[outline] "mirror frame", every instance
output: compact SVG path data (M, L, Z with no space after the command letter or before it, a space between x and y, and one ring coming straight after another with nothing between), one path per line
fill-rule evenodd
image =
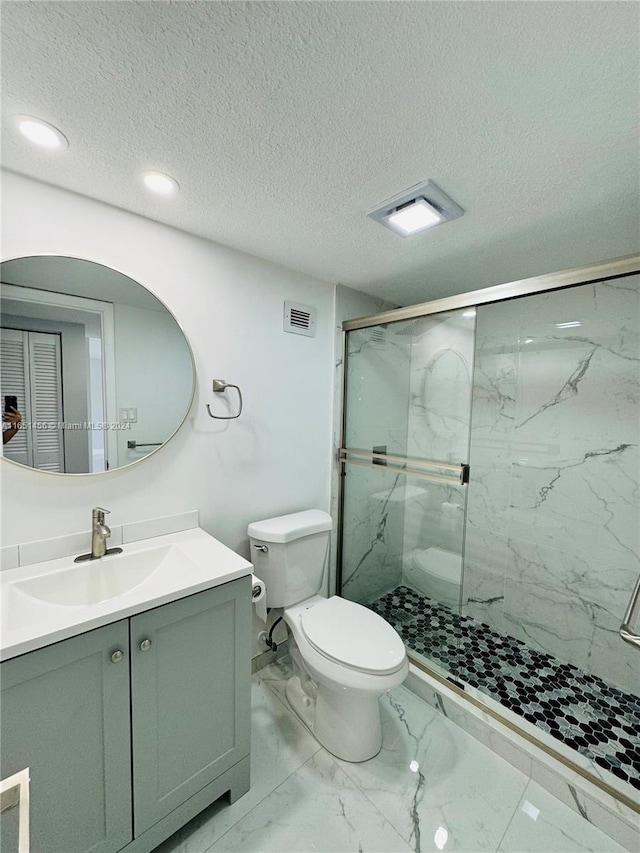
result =
M115 468L106 471L75 473L48 471L28 466L7 458L4 455L0 456L2 462L14 466L18 469L48 476L81 478L86 477L103 477L129 469L144 462L162 450L174 437L185 423L192 409L197 387L197 376L195 360L192 346L182 325L178 320L172 310L154 292L127 273L118 268L92 258L66 254L39 253L35 253L0 258L0 271L3 263L21 260L25 258L63 258L91 263L107 268L125 277L151 294L164 308L176 324L183 336L189 354L192 371L192 388L185 414L175 429L162 444L142 457Z

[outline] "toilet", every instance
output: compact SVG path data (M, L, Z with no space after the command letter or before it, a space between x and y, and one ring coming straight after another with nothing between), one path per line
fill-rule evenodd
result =
M404 644L397 632L380 616L360 605L337 596L326 598L320 594L328 552L332 519L322 510L308 510L251 523L248 528L255 574L265 583L268 608L284 608L284 620L288 627L294 672L286 686L286 697L293 710L322 746L339 758L353 762L365 761L378 753L382 742L379 697L401 684L409 672Z
M434 547L424 549L417 548L403 555L403 581L438 604L443 604L452 609L457 610L460 605L462 578L462 555Z

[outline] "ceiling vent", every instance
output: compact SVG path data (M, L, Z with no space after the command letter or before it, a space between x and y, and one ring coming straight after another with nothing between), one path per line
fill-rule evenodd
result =
M315 336L316 320L317 312L315 308L291 302L284 302L284 331L290 333L313 337Z
M463 215L463 209L430 180L414 186L390 199L374 210L367 215L404 238L408 237Z

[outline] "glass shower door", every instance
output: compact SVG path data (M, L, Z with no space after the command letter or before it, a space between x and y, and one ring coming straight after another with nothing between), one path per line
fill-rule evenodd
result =
M347 333L346 391L344 417L344 442L341 451L342 483L342 528L340 587L342 596L368 606L385 617L400 633L410 650L455 675L459 664L461 631L461 603L468 466L469 426L475 311L467 309L359 329Z
M640 424L640 276L626 276L478 307L471 447L472 478L469 489L465 552L464 615L478 637L465 681L564 745L570 747L618 779L640 791L640 661L638 648L623 642L618 632L637 579L640 542L638 499ZM638 630L630 611L631 630Z
M640 530L638 509L640 426L640 275L626 271L620 278L605 277L541 287L539 283L477 307L357 328L347 333L341 524L341 593L382 613L401 634L414 658L464 684L466 692L517 725L565 762L570 748L572 767L624 802L639 802L640 669L635 638L639 630L636 600ZM469 484L465 484L466 463L470 464Z

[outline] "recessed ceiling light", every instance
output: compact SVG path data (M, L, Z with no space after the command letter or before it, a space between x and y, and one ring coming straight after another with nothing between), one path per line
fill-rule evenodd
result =
M14 116L20 133L30 141L42 147L52 150L56 149L61 150L66 149L69 145L68 141L62 132L52 125L40 119L34 117L22 115Z
M416 200L400 207L385 218L389 226L407 236L438 224L443 220L442 215L424 199L416 199Z
M160 172L152 171L143 171L141 175L143 182L147 188L156 193L164 195L171 195L179 190L179 185L175 179L168 175Z
M581 321L568 321L570 322L557 323L555 324L557 328L566 328L581 327Z
M472 318L476 316L476 310L474 309L470 309L463 312L462 315L463 318Z
M403 237L407 237L461 216L465 212L461 208L431 181L425 181L388 200L384 204L369 212L368 216Z

